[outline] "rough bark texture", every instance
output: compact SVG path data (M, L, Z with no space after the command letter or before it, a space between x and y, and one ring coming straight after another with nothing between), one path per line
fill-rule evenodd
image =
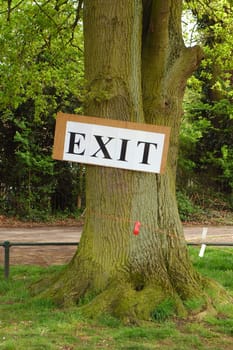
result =
M175 180L179 129L182 112L182 99L187 79L197 67L202 56L200 47L185 48L181 33L182 0L136 0L132 1L118 0L85 0L84 5L85 66L89 89L86 115L171 126L171 139L166 174L160 175L128 171L118 169L89 166L87 172L86 221L79 249L64 273L44 294L52 296L61 303L76 302L85 295L94 296L93 301L83 307L86 313L93 316L107 311L126 320L149 319L156 308L164 299L172 298L178 314L185 314L183 300L203 295L204 280L193 270L189 259L177 208L175 192ZM135 221L140 221L142 225L139 236L132 235Z

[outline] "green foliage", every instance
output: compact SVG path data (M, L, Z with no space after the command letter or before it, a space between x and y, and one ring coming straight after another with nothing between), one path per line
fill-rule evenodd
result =
M77 181L80 175L80 167L69 164L58 165L51 159L56 111L70 112L80 111L83 94L83 49L81 13L81 1L52 1L41 3L32 1L20 2L14 0L9 2L1 1L0 22L0 44L1 48L0 57L0 146L0 175L1 179L0 190L1 196L0 211L12 215L16 215L24 219L37 220L46 219L54 210L75 210L78 194L80 195L80 185Z
M177 198L178 208L181 220L184 221L194 220L195 216L198 216L202 211L199 206L195 205L195 203L193 203L187 194L183 192L179 191L177 191L176 196Z
M221 192L228 196L232 191L232 167L233 121L232 116L233 112L232 95L233 97L232 74L233 61L232 48L232 37L231 33L233 28L232 15L232 2L228 0L214 1L205 1L200 2L187 0L185 8L189 15L195 23L196 35L195 39L203 47L205 56L201 63L200 67L193 77L189 80L184 101L184 106L185 114L181 129L181 142L178 171L178 188L189 187L192 182L199 182L202 186L211 187L217 192Z
M224 178L227 179L228 179L230 187L233 189L233 148L227 145L223 145L221 149L222 155L223 156L219 159L220 165L223 171Z
M0 97L0 103L1 109L16 109L29 100L34 104L34 120L40 120L42 114L49 114L54 111L58 103L57 99L58 97L60 106L67 103L66 98L74 94L80 95L80 79L82 76L82 43L81 41L82 33L79 29L82 25L78 22L78 1L71 1L63 2L52 1L42 4L31 2L22 2L14 8L17 3L15 0L10 3L11 9L10 17L7 18L9 8L7 8L8 4L2 1L2 8L0 21L1 35L1 80L4 93ZM12 78L14 82L12 85Z
M219 224L226 225L231 225L233 221L232 204L233 204L231 196L224 193L218 192L213 188L205 186L200 185L197 178L192 181L189 181L188 185L181 187L177 190L177 202L181 220L185 221L201 223L217 225Z

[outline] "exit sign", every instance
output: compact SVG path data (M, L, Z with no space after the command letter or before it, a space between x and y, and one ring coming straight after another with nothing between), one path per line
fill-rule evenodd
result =
M165 170L169 142L170 128L166 127L122 121L93 117L82 116L78 115L58 113L56 121L55 137L54 141L53 158L60 160L110 167L139 171L159 173L163 173Z

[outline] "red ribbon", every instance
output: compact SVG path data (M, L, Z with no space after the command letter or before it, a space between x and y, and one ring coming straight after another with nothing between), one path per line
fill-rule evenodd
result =
M140 229L141 223L138 221L136 221L134 225L133 233L134 235L138 235L140 233Z

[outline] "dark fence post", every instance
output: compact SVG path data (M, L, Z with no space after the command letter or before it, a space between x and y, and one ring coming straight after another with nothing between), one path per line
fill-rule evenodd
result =
M10 247L11 245L9 241L5 241L3 244L5 252L4 257L4 275L7 280L9 276L10 259Z

